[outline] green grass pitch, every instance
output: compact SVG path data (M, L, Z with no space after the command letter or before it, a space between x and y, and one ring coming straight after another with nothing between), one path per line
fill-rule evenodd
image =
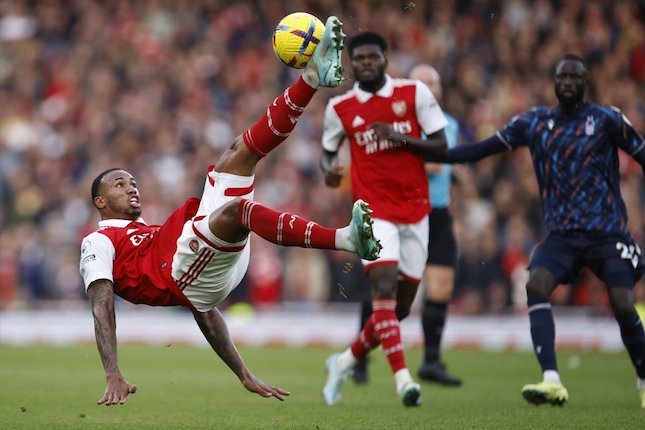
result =
M107 407L94 404L105 388L99 356L93 345L66 348L42 347L0 347L0 429L9 429L389 429L645 429L645 410L640 408L634 373L626 353L560 352L559 358L562 375L570 394L570 402L563 408L528 405L519 394L524 383L538 382L538 366L531 353L464 351L448 351L444 354L451 370L465 379L465 385L460 388L445 388L423 384L423 405L418 408L404 408L395 394L393 380L381 352L372 353L369 387L357 387L349 380L343 392L343 403L333 407L324 406L320 392L325 376L322 362L331 351L326 349L242 348L241 352L251 370L265 381L290 390L292 395L284 402L262 398L247 392L214 353L206 348L126 346L120 347L120 363L128 381L138 385L140 391L130 397L126 405ZM418 367L421 351L411 348L407 354L411 370Z

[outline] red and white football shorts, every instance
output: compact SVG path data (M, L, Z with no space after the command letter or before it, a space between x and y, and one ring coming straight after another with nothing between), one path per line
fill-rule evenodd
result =
M239 176L216 172L211 169L208 174L199 209L195 217L185 223L181 234L177 241L177 249L172 261L172 275L184 294L198 311L207 312L228 296L231 291L240 283L248 267L250 252L249 239L236 243L230 243L222 240L213 235L208 226L209 215L218 208L237 197L253 199L253 187L254 177Z
M400 276L408 282L419 283L422 278L427 258L428 235L429 231L428 216L415 224L397 224L380 219L374 219L373 231L376 238L380 240L383 248L378 259L373 261L361 260L366 270L380 265L397 264Z

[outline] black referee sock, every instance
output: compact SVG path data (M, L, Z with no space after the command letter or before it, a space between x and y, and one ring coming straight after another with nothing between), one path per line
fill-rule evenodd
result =
M645 378L645 334L642 323L636 310L632 310L632 313L624 317L616 318L619 326L622 339L636 370L638 377L642 379Z
M440 347L447 311L448 304L435 302L431 300L425 300L422 316L422 326L424 335L425 347L425 362L429 363L438 362L440 357Z

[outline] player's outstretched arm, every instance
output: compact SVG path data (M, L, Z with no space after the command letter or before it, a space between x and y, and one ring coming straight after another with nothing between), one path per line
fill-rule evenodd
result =
M272 386L265 383L249 372L230 337L227 326L223 317L217 309L213 307L210 311L204 312L193 310L193 314L196 321L202 332L214 351L228 366L238 377L245 388L249 391L257 394L263 397L273 397L282 401L291 393L278 387Z
M137 389L136 385L129 384L124 378L118 366L116 331L113 284L108 280L103 279L92 282L89 286L87 291L93 315L96 341L105 372L107 384L103 397L96 402L106 406L125 403L129 394L134 394Z
M447 158L448 150L447 140L442 129L428 136L424 139L418 138L401 133L394 130L391 125L384 123L376 123L371 125L371 129L375 132L379 140L385 140L385 139L403 144L406 149L422 156L427 161L442 162Z
M320 166L325 178L325 184L329 187L336 188L339 186L344 175L343 170L345 169L339 163L338 152L333 152L323 149L320 161Z

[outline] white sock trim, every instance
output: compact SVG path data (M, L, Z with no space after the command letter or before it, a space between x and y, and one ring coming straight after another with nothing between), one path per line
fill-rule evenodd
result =
M348 370L353 368L357 362L357 358L351 353L351 348L347 348L346 350L341 353L338 359L338 363L340 367L344 370Z
M403 385L404 384L408 382L412 382L413 380L409 371L408 368L403 368L394 373L394 377L396 384L397 391L401 390L400 389Z
M336 230L335 241L335 245L336 249L341 250L352 252L356 253L356 247L350 239L350 230L349 226L345 226L347 227L340 228Z
M637 378L637 388L640 390L644 390L645 388L645 378Z
M561 384L560 376L559 375L558 371L554 370L547 370L543 372L543 379L545 382L549 382Z

